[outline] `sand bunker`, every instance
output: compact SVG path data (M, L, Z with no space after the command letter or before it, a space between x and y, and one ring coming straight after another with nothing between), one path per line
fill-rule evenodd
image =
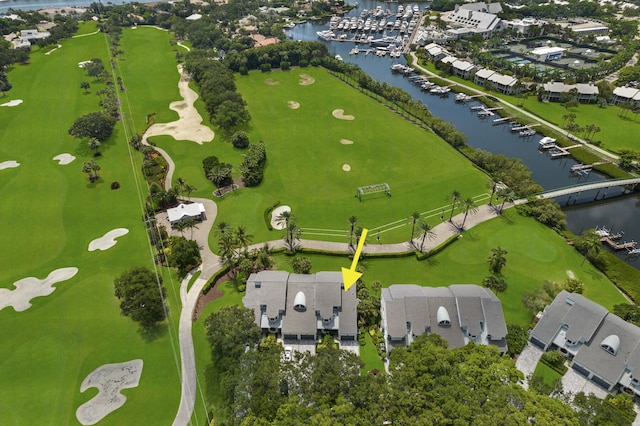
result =
M149 137L163 135L168 135L177 140L186 140L195 142L199 144L212 141L215 135L213 131L208 127L201 124L203 120L194 106L194 103L199 95L188 86L189 82L183 70L182 65L178 65L178 70L181 77L178 84L179 90L183 100L172 102L169 106L170 109L177 112L179 116L179 120L168 123L157 123L152 125L147 131L144 136L144 142Z
M53 52L61 48L62 46L61 44L57 44L57 47L56 47L49 51L45 53L45 55L49 55Z
M74 161L76 157L72 155L67 153L63 153L53 157L53 160L59 162L59 165L65 165L69 164Z
M567 273L568 278L573 279L575 279L575 275L573 271L569 270L566 270L566 275Z
M76 417L79 422L84 425L92 425L97 423L109 414L122 406L126 401L127 397L119 393L123 389L138 387L143 366L143 362L140 358L131 361L113 364L106 364L97 368L88 375L82 383L80 389L81 393L92 387L98 388L98 394L93 398L80 406L76 411Z
M342 169L343 171L347 172L351 170L351 168L349 164L343 164Z
M288 101L287 104L289 108L294 109L298 109L300 106L301 105L297 102L293 101Z
M355 117L352 115L345 115L343 109L336 109L332 111L332 115L336 118L343 120L355 120Z
M92 62L91 60L86 60L88 61L83 61L78 63L78 67L83 68L88 64Z
M345 139L341 139L340 142L341 144L346 145L350 145L354 143L352 140Z
M268 78L264 80L264 84L272 86L277 86L281 84L281 82L274 80L270 78Z
M271 214L271 218L270 223L273 229L277 230L281 230L284 229L285 225L284 223L280 223L276 222L278 216L284 212L290 212L291 210L290 206L280 206L273 210Z
M9 160L11 161L5 161L0 163L0 170L2 170L10 168L15 168L19 166L21 164L14 160Z
M1 104L0 103L0 107L14 107L23 103L23 100L19 99L15 99L17 100L12 100L8 102Z
M0 311L6 307L13 306L14 310L18 312L24 311L31 307L30 300L36 297L49 295L55 291L53 285L59 282L65 281L75 276L79 268L71 267L55 269L43 280L33 277L28 277L15 282L15 290L0 288Z
M305 86L315 83L315 79L312 77L306 74L300 74L299 77L300 77L299 84Z
M108 232L102 237L95 239L90 242L88 247L88 251L103 250L107 250L114 246L118 242L114 239L124 235L125 235L130 231L125 228L118 228L112 230Z

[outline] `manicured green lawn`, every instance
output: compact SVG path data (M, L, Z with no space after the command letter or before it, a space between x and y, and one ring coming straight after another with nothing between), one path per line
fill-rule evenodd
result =
M66 132L77 116L100 109L96 92L105 85L92 79L76 64L97 57L109 64L108 52L103 33L60 42L63 47L48 55L33 51L30 65L14 67L8 74L14 88L1 100L22 99L25 103L13 108L0 107L0 161L17 160L21 167L0 171L0 207L2 244L0 248L0 287L12 289L14 281L31 276L44 279L54 269L73 266L80 270L75 277L55 285L56 289L51 295L32 299L32 308L18 313L9 307L0 311L3 356L0 362L0 419L9 424L56 424L76 424L75 409L98 394L95 388L80 394L80 385L89 373L103 364L142 359L144 364L139 387L122 391L128 400L122 407L106 417L100 424L164 424L176 414L180 395L179 362L177 355L177 320L180 308L175 275L162 270L171 317L168 325L161 326L155 335L142 335L133 321L120 315L119 303L113 294L113 279L132 266L153 267L141 213L141 208L133 177L140 170L131 168L126 140L119 122L111 139L103 144L99 158L101 181L90 185L81 167L92 155L86 144L70 137ZM129 230L110 250L90 252L86 249L90 241L120 226ZM62 166L51 159L62 152L78 157L71 164ZM85 95L79 86L83 80L91 83L90 93ZM112 181L120 181L121 187L116 191L109 189ZM126 37L122 47L127 52Z
M527 326L532 316L521 304L522 294L540 287L545 279L561 283L568 279L568 270L585 283L585 296L610 309L617 303L625 303L623 297L608 279L587 262L582 264L582 257L557 234L530 218L523 217L511 210L507 210L503 216L484 223L465 232L462 238L440 253L424 261L417 261L414 256L392 259L382 259L364 258L358 263L367 269L363 278L368 283L375 280L380 281L384 287L394 284L405 284L409 283L427 286L447 286L451 284L479 284L489 273L487 259L492 248L500 246L507 251L507 264L503 271L503 275L509 286L506 292L499 294L507 322ZM323 270L338 270L342 267L349 267L351 261L347 258L304 254L312 260L313 267L312 272ZM278 269L291 270L290 257L278 253L276 257Z
M248 130L251 141L265 140L268 159L264 182L258 187L243 189L216 201L219 208L219 220L235 225L246 225L257 241L279 238L280 232L269 232L263 219L263 212L277 201L291 206L301 228L348 230L347 217L357 215L362 226L372 228L407 218L414 211L424 212L447 205L446 196L455 189L467 196L478 196L487 193L485 175L435 135L410 124L375 101L350 88L321 69L311 67L284 72L252 73L248 76L237 76L237 87L247 101L252 120ZM201 166L201 160L208 155L216 155L222 160L238 166L243 158L244 151L235 150L218 134L213 142L201 146L168 138L153 138L156 144L170 153L178 168L176 175L192 181L202 195L210 195L214 187L206 182ZM391 186L392 197L380 196L361 202L355 197L357 187L387 182ZM381 235L386 242L408 239L410 228L405 226ZM338 120L331 115L336 108L356 117L354 121ZM316 80L314 84L303 86L299 84L301 72L313 76ZM332 238L325 235L315 235L307 229L304 238ZM289 109L287 101L301 103L300 109ZM279 81L280 85L274 86L263 83L266 78ZM351 145L340 144L341 139L353 141ZM345 164L350 165L351 171L342 171Z
M371 339L371 336L367 333L365 337L366 346L360 346L360 357L364 365L362 369L362 373L365 374L374 369L378 369L380 372L384 371L384 365L378 354L378 352Z
M549 386L553 386L554 382L562 378L562 375L551 368L542 362L538 362L538 363L533 373L533 377L542 377L543 381Z

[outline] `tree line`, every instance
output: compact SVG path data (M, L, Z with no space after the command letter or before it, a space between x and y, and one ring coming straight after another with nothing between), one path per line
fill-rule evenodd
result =
M454 424L521 424L552 425L606 424L609 414L605 402L578 395L574 400L576 411L562 401L532 390L526 391L518 382L524 378L512 359L500 356L495 347L471 344L457 349L448 349L446 341L435 334L419 336L409 347L391 350L389 364L390 376L374 369L366 375L360 375L361 362L356 355L339 349L329 341L319 344L315 355L294 352L290 362L283 358L281 344L271 335L261 341L261 331L255 324L253 311L237 306L223 307L205 320L207 336L211 345L213 366L207 380L223 394L221 403L215 406L216 424L241 425L356 424L386 424L390 422L407 425Z
M232 71L223 64L209 57L205 51L193 51L185 56L185 68L198 84L200 90L200 94L209 114L211 123L225 131L229 131L250 121L251 117L246 108L246 103L237 91Z

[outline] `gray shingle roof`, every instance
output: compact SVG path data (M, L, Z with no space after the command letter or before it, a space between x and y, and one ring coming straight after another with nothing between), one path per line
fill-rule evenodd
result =
M615 315L609 314L604 319L596 334L588 345L583 345L578 352L574 359L575 362L587 368L595 374L612 384L616 384L622 375L628 362L637 365L640 361L632 356L640 341L640 329L632 324L626 322ZM603 340L610 335L617 335L620 340L620 345L615 355L609 353L600 347Z

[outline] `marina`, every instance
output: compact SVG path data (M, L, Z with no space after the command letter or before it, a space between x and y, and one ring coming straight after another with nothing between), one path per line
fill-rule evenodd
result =
M622 250L627 250L631 254L635 254L639 251L636 248L637 242L633 240L620 242L620 241L624 235L624 231L621 231L615 234L603 226L601 227L596 226L595 233L600 237L600 241L608 246L612 249L617 251Z

